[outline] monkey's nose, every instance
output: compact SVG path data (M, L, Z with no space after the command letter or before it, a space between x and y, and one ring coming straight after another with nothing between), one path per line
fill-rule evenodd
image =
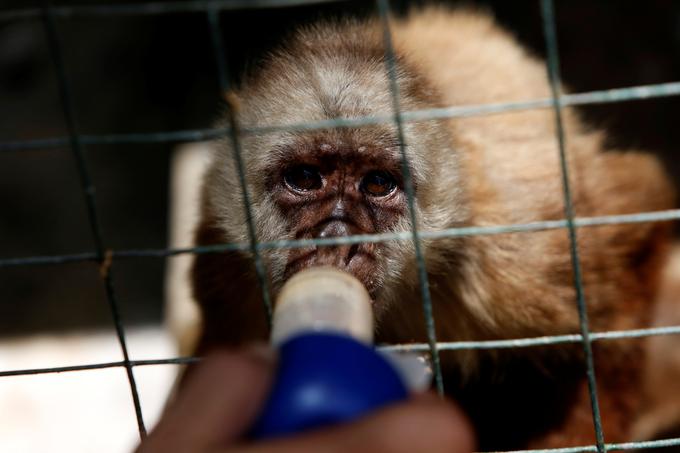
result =
M321 246L318 249L317 265L330 265L341 268L347 267L352 259L356 254L358 250L358 244L341 244L343 245ZM346 222L339 220L334 220L325 224L319 231L317 235L320 238L325 238L349 236L353 234L353 229Z
M347 236L351 234L349 226L346 222L339 220L334 220L324 224L320 230L317 235L321 238L334 237L338 237Z

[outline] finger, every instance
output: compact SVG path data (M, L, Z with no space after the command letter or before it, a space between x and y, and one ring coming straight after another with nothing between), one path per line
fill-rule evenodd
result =
M222 351L206 357L189 378L185 387L142 447L141 452L164 451L199 451L228 443L239 437L253 422L263 403L269 388L273 370L273 360L265 358L262 353L246 352L226 352Z
M456 407L433 396L420 396L411 402L390 407L356 422L295 437L249 445L227 450L242 453L267 453L348 452L369 453L382 452L395 453L420 451L450 453L469 453L473 451L474 445L473 434L468 421Z

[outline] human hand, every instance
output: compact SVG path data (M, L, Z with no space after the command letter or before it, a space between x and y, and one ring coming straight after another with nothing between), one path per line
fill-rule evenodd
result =
M431 452L470 453L473 449L473 435L467 420L453 404L430 394L417 395L406 402L389 406L353 422L272 440L251 440L244 437L264 404L273 377L274 360L258 349L240 352L220 352L207 356L196 369L149 437L139 447L136 453L209 453L264 453L351 452L386 452L391 453L421 451Z

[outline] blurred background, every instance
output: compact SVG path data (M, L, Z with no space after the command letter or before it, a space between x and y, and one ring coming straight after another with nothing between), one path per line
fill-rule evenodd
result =
M210 127L221 108L216 68L205 12L188 12L159 15L76 15L56 21L81 134L145 133ZM81 364L122 359L112 328L112 319L96 263L89 262L31 267L0 267L0 370ZM680 2L669 0L556 0L556 8L562 76L572 93L680 80ZM114 369L45 376L0 378L0 451L44 451L43 444L51 451L126 451L135 443L136 427L124 370ZM0 259L91 252L94 248L82 192L70 148L56 148L0 152ZM113 249L165 248L168 240L168 191L170 159L178 144L162 144L85 146L87 162L97 191L96 198L106 247ZM56 78L42 20L38 17L0 20L0 142L66 136ZM329 15L364 15L372 13L373 1L342 1L312 6L222 11L221 18L230 76L236 84L243 70L256 62L295 26ZM165 260L159 257L114 261L112 276L134 359L173 357L175 344L162 328ZM643 148L659 154L675 181L680 181L680 160L675 157L680 145L680 96L586 107L582 111L592 124L610 131L610 145ZM544 45L538 0L453 2L488 9L534 53L543 57ZM146 421L152 425L172 380L173 366L136 368ZM68 405L80 409L57 425L39 410L47 406L60 415ZM18 8L39 7L41 2L0 0L0 14ZM392 1L397 10L432 2ZM54 5L103 4L102 0L58 2ZM98 435L96 431L103 423L113 427L115 434Z

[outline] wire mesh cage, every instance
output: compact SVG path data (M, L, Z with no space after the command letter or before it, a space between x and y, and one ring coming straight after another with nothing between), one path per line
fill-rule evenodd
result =
M552 94L550 98L470 106L452 106L407 112L401 108L390 28L390 6L387 0L377 0L375 5L382 25L386 56L385 70L389 80L392 99L392 114L380 117L336 118L301 124L267 125L256 128L239 127L238 113L228 106L227 127L177 130L166 132L83 134L79 125L80 112L76 109L73 98L73 88L64 59L64 50L58 22L68 18L112 15L128 17L175 14L202 15L208 31L206 46L212 51L221 94L232 90L220 13L241 9L268 8L324 3L319 0L215 0L187 2L144 2L125 4L105 4L54 6L47 1L43 7L0 10L0 24L20 21L39 21L44 30L55 72L62 112L67 134L63 136L0 141L0 153L17 153L36 149L69 148L77 169L77 175L87 211L88 229L95 247L89 252L20 257L0 256L0 272L13 267L26 267L38 269L42 266L87 262L97 264L123 360L100 363L26 369L0 370L0 377L19 376L112 368L124 368L133 404L130 416L136 418L139 434L143 440L147 430L134 372L134 368L154 365L194 363L198 357L179 357L138 360L130 353L113 274L119 264L132 259L161 259L178 255L211 253L239 250L252 252L267 313L271 314L270 293L261 251L274 248L293 248L388 241L412 241L415 249L422 307L426 323L428 343L385 345L385 349L429 352L432 358L436 387L442 393L444 385L439 360L440 352L454 350L520 348L562 344L579 344L584 352L596 445L543 451L575 452L621 450L680 446L680 438L620 444L607 443L600 416L592 350L592 342L680 334L680 326L653 327L633 330L593 332L588 322L577 238L582 230L595 226L680 220L680 210L588 217L575 217L565 145L569 138L562 125L563 107L603 104L680 95L680 82L662 83L566 94L562 92L555 11L553 0L540 0L541 25L545 39L546 68ZM347 128L381 124L395 124L401 145L402 168L408 200L411 225L417 225L413 191L404 145L403 124L410 122L485 115L532 109L550 109L554 112L560 161L565 210L563 219L518 224L462 227L433 232L413 228L411 232L266 242L258 242L241 155L240 137L250 134L266 134L275 131L309 131L333 128ZM535 232L562 229L568 233L580 327L578 334L503 340L438 342L425 262L420 245L423 239ZM102 227L102 211L96 199L95 189L97 182L88 165L84 149L95 146L162 144L210 140L225 137L231 141L245 202L243 207L248 227L249 242L175 249L123 248L111 246Z

